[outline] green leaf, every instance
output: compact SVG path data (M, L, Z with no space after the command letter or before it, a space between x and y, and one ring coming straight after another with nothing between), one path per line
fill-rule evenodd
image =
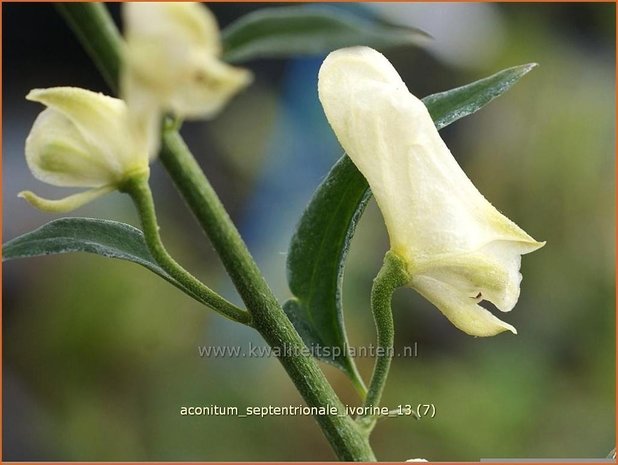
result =
M479 110L488 103L508 90L522 77L538 65L535 62L506 69L486 78L479 80L467 85L425 97L423 101L427 107L437 128L441 129L455 121Z
M286 57L296 55L313 55L324 54L341 47L364 45L381 48L403 45L417 44L429 35L417 29L393 25L380 19L362 16L340 8L313 5L266 8L247 14L223 30L222 34L224 49L223 59L230 62L240 62L258 58Z
M294 297L287 302L284 307L290 318L308 346L320 345L335 348L343 353L340 357L320 359L334 364L354 379L354 362L346 355L347 339L345 330L341 297L344 266L351 239L371 193L364 177L345 154L335 165L317 190L302 216L290 245L287 263L289 285ZM536 65L530 64L504 70L494 75L462 87L431 95L423 99L438 129L475 112L510 88L514 83Z
M3 247L3 261L38 256L76 252L84 252L96 254L106 257L130 261L141 265L160 276L189 295L194 296L159 266L151 255L148 249L141 231L129 225L113 221L89 218L63 218L51 222L35 230L22 235L5 243Z

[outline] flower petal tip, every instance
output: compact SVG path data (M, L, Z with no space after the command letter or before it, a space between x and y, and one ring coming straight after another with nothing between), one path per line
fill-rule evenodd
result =
M23 191L18 193L18 197L25 200L34 207L42 211L50 213L65 213L70 212L84 205L105 194L114 190L116 188L109 186L89 190L68 196L64 198L56 200L52 200L43 198L30 191Z
M25 98L30 101L46 104L45 99L47 96L54 95L62 94L72 90L85 91L84 89L80 89L69 86L57 86L59 87L43 88L37 88L31 89L28 93Z
M67 202L65 202L65 199L57 200L53 200L45 199L41 197L30 191L21 191L17 196L25 200L32 206L42 211L53 213L63 213L73 210Z
M514 335L518 335L517 329L512 326L505 323L501 328L495 328L489 332L482 332L482 333L463 331L469 335L475 338L484 338L496 336L502 333L510 332Z
M39 95L46 89L42 89L36 88L35 89L31 89L25 97L25 99L29 101L38 102L39 100Z
M492 336L507 332L511 332L512 334L517 335L518 334L517 329L513 326L503 321L498 319L498 325L493 333L494 334L487 334L487 336Z
M541 241L532 240L531 241L527 241L526 244L525 250L522 251L522 255L530 253L538 250L545 246L547 242L545 241L539 242Z
M509 324L502 321L500 321L499 325L495 325L494 327L477 328L471 329L459 328L464 332L474 337L481 337L483 338L496 336L501 333L510 332L514 335L518 335L516 328Z

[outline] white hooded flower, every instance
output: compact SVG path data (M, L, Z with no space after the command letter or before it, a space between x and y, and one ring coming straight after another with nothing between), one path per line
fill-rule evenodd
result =
M409 285L437 306L456 327L473 336L491 336L507 330L517 333L515 328L497 318L478 304L483 300L491 301L501 312L511 311L519 297L521 276L519 272L521 256L542 247L544 243L537 242L491 205L478 191L459 166L439 135L425 105L408 91L407 87L389 61L377 51L366 47L356 47L335 51L326 58L319 73L319 96L330 124L346 152L366 178L383 215L391 243L391 250L406 262L411 279Z
M121 83L123 96L137 122L143 125L157 125L162 112L169 111L182 118L211 118L219 112L229 99L251 82L252 76L249 71L231 66L220 60L222 48L219 30L215 18L209 10L200 4L184 2L171 3L128 2L123 5L126 45Z
M53 88L32 90L25 98L48 106L36 119L26 141L25 151L27 164L35 177L44 182L61 187L85 187L91 189L57 200L44 199L29 191L22 192L18 195L41 210L53 212L65 212L73 210L90 201L117 188L129 177L147 175L149 171L147 146L150 142L129 131L127 109L124 101L83 89L70 87Z

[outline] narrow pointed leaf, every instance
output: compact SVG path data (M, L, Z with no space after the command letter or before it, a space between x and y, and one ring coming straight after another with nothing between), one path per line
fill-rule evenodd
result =
M332 169L327 178L319 187L303 215L290 246L288 260L288 278L290 289L295 297L286 302L284 309L309 348L320 346L343 350L347 345L346 334L344 330L341 295L344 264L350 241L358 221L370 196L367 182L347 156L343 156ZM324 361L330 362L351 375L352 366L349 357L342 353L319 357Z
M341 297L344 266L349 246L357 224L371 195L367 181L345 154L334 166L326 178L318 188L302 216L290 245L287 263L289 285L294 297L283 306L309 348L318 344L342 353L336 357L317 357L335 365L352 377L354 363L346 353L347 339L344 323ZM431 95L423 99L439 130L459 119L475 112L506 91L520 78L533 68L534 63L504 70L492 76L452 90Z
M501 95L512 87L522 77L537 66L535 62L506 69L486 78L479 80L467 85L425 97L423 101L427 107L437 128L441 129L459 119L475 112L497 97Z
M232 62L242 62L250 59L324 54L341 47L363 45L379 48L416 44L430 36L417 29L394 25L377 18L369 16L361 16L348 10L320 5L299 6L264 8L248 14L242 17L223 30L224 60Z
M134 262L148 269L158 275L194 298L182 285L163 270L156 262L149 252L142 232L138 229L126 224L113 221L89 218L80 218L75 217L55 220L33 231L29 232L9 241L3 245L3 261L39 256L77 252L86 252L112 258Z

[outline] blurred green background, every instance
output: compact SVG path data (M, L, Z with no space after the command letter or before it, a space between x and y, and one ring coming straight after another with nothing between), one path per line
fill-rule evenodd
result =
M497 207L538 240L547 240L547 247L523 259L522 295L517 307L504 319L518 328L519 336L504 334L488 339L474 339L453 328L434 307L410 290L397 291L394 302L397 346L417 344L419 357L395 359L383 404L434 403L438 412L434 419L389 419L376 428L372 442L379 460L399 461L419 456L431 460L477 460L481 458L601 458L615 446L615 4L404 4L339 5L369 9L389 19L424 29L435 38L427 47L385 50L413 93L420 97L473 81L507 67L530 62L541 64L509 92L478 113L443 130L443 137L474 184ZM197 345L235 345L262 344L252 331L225 321L138 266L81 254L3 264L3 428L4 460L330 460L335 458L312 417L235 418L231 417L180 417L182 405L256 406L297 404L302 401L276 359L200 358ZM341 153L316 100L316 74L323 57L250 62L257 80L213 122L186 124L183 132L280 298L289 297L285 279L285 254L294 226L313 190ZM4 237L5 241L53 219L16 198L17 191L28 189L56 197L65 192L34 181L25 164L22 144L40 107L23 99L29 88L71 84L108 92L104 83L50 4L3 4L3 161ZM387 246L386 231L373 201L359 225L348 262L344 291L347 324L352 346L367 345L375 341L367 296ZM217 259L158 163L152 177L164 239L179 261L232 300L239 302ZM110 218L138 225L128 198L114 194L76 211L74 215ZM263 4L217 4L211 6L222 26ZM359 401L344 376L328 366L322 366L346 403ZM359 359L360 370L368 379L373 360ZM117 19L119 5L111 6Z

